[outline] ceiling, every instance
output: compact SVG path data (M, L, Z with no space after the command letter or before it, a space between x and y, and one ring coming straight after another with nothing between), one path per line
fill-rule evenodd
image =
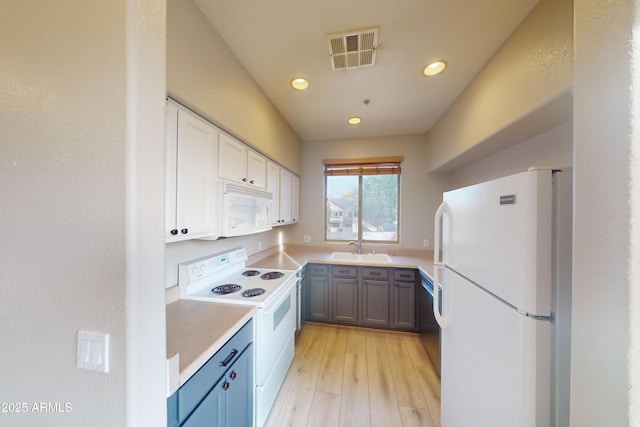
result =
M258 84L302 140L307 141L426 133L537 3L536 0L293 0L194 0ZM327 34L365 28L379 26L375 66L335 71L331 69ZM442 59L448 62L448 68L437 77L424 77L422 69L433 59ZM289 85L291 78L302 76L310 81L310 87L304 91L296 91ZM356 126L346 124L350 116L360 116L363 122Z

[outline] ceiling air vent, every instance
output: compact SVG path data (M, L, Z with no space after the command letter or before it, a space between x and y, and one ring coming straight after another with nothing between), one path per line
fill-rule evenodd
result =
M376 48L378 44L378 39L379 27L348 31L347 32L326 34L329 44L331 69L334 71L375 65L376 53Z

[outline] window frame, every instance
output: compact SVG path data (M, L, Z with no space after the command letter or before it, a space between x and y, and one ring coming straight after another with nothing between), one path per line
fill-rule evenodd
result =
M328 188L328 178L331 176L358 176L358 203L357 207L358 213L358 232L356 240L364 243L377 244L387 244L400 245L401 223L401 197L402 183L401 164L404 159L402 156L391 157L359 159L335 159L323 160L325 170L323 184L324 205L323 222L324 233L323 231L324 242L331 243L343 243L349 240L345 240L329 239L327 235L329 222L329 218L335 218L333 214L328 214L327 209L329 201L327 192ZM363 239L362 213L363 199L363 176L379 176L382 175L397 175L397 207L396 230L396 240L379 240ZM336 168L338 173L327 172L329 168ZM382 173L373 173L373 171L382 171ZM355 215L351 215L350 218L355 219Z

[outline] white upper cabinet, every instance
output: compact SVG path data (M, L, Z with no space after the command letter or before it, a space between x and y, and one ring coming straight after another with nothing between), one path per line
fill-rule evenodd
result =
M191 112L178 106L168 100L166 113L166 241L168 242L214 236L218 222L215 217L215 208L217 201L215 194L214 181L217 174L217 145L218 131L214 126Z
M252 150L248 150L247 157L247 179L249 184L263 190L266 189L266 169L267 159L260 154Z
M292 222L292 207L291 203L293 174L287 170L281 168L280 173L280 186L279 217L279 225L288 224Z
M220 133L219 140L218 174L219 178L257 188L262 190L266 189L266 158L260 154L250 149L243 143L223 133Z
M268 162L267 166L268 172L268 178L267 180L268 190L274 194L274 206L272 218L272 225L275 226L291 224L299 222L299 177L293 174L289 171L272 162ZM272 189L276 189L275 193Z
M280 166L276 163L268 160L266 165L267 171L267 184L266 191L273 193L273 200L271 213L272 219L272 226L280 225L279 207L280 193Z
M292 178L291 206L292 214L292 223L297 223L299 220L299 178L297 175L293 175Z
M222 179L242 183L246 182L247 178L247 147L240 142L223 133L219 133L219 143L218 176Z

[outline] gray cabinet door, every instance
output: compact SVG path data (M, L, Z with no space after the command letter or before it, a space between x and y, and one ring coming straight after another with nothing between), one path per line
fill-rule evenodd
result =
M310 276L307 292L309 298L307 314L307 320L330 321L329 282L328 277L320 277Z
M394 282L393 287L393 295L392 299L393 311L393 321L392 325L394 328L411 329L415 329L415 283L405 282Z
M362 324L366 325L385 326L389 326L389 306L389 282L376 280L362 280Z
M350 323L358 323L358 279L346 279L336 278L331 281L333 281L333 319L335 322Z

